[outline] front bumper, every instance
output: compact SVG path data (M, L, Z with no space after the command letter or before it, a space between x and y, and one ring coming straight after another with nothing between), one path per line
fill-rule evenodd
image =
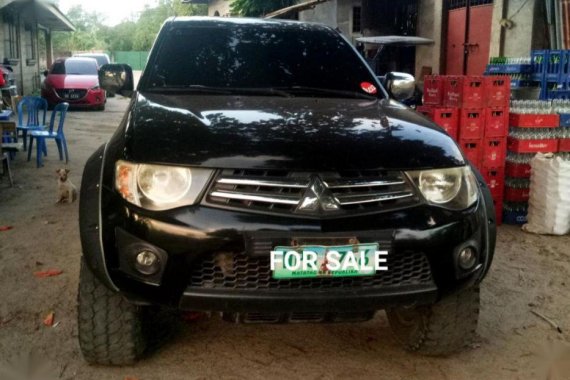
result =
M79 99L68 99L62 98L58 95L54 89L42 89L42 96L52 105L58 104L64 102L70 103L70 106L77 108L96 108L101 106L106 103L106 95L104 90L97 90L87 89L87 92L85 96Z
M162 212L151 212L127 204L112 189L98 184L107 183L99 171L104 153L100 150L87 164L83 179L80 210L81 232L84 254L91 269L107 286L124 294L131 302L144 305L166 305L188 310L235 312L268 312L281 313L305 311L322 312L371 311L399 305L428 304L482 280L491 263L494 249L495 230L494 213L486 195L469 210L455 212L425 205L383 213L324 220L272 215L254 214L241 211L225 210L199 205ZM401 266L401 275L391 282L384 283L382 278L373 286L336 285L327 283L317 286L309 282L307 286L282 286L265 277L265 282L247 286L225 281L222 286L212 280L195 281L196 273L204 263L217 255L232 254L247 260L267 259L271 248L289 243L298 236L324 239L354 237L361 243L378 242L389 249L391 257L405 263L420 253L427 261L429 276L418 282L409 267ZM142 244L161 251L166 255L164 267L157 278L144 278L129 269L127 257ZM469 272L459 271L456 260L458 249L466 244L474 246L479 254L477 266ZM212 265L206 270L214 271Z

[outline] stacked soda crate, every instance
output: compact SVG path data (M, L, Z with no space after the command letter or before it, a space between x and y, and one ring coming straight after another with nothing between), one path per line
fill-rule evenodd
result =
M417 110L427 116L443 128L460 146L471 163L480 171L490 188L495 202L497 214L497 221L501 224L503 198L505 163L509 116L510 80L503 76L426 76L424 82L424 105Z
M545 153L570 152L570 118L565 114L559 114L570 108L570 102L557 100L553 101L520 100L511 102L510 127L508 141L508 149L506 167L504 218L506 224L525 224L530 193L531 160L538 152Z

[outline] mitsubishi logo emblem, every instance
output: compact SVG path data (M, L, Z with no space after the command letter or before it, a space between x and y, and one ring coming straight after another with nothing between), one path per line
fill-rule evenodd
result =
M339 211L339 205L331 191L321 179L318 175L313 175L310 180L308 187L303 196L296 210L297 212L306 213L318 213L322 211L326 212L329 211Z

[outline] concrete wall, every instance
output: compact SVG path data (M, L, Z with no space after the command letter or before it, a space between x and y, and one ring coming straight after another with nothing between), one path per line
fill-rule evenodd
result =
M356 38L362 36L362 33L353 33L353 8L358 6L362 7L362 0L337 0L337 25L344 35L354 42Z
M23 16L18 16L15 21L18 26L19 40L19 65L12 66L17 83L18 91L21 95L30 95L40 90L40 68L38 31L37 23L24 20ZM15 58L6 56L4 49L5 25L2 13L0 13L0 61L4 61L5 58ZM29 37L29 32L25 30L27 24L31 28L32 36L35 42L34 47L34 54L29 54L27 46ZM27 62L34 57L35 62Z
M420 46L416 47L416 76L419 80L423 67L431 68L433 74L439 74L442 66L443 50L442 48L444 31L443 28L443 17L444 7L443 0L419 0L417 35L421 37L429 38L435 41L434 45L426 46Z
M214 16L218 15L223 17L227 17L230 16L230 4L231 2L227 0L211 0L208 9L208 15L210 16Z
M326 24L336 28L338 25L338 16L337 3L343 0L332 0L325 3L318 5L314 8L299 13L299 20L304 21L317 22Z

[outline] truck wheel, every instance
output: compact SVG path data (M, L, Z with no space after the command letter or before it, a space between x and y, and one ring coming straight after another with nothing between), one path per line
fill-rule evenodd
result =
M387 309L387 315L392 331L407 350L430 356L445 356L456 352L472 342L474 337L477 326L480 306L480 295L479 286L475 286L448 297L433 305L420 307Z
M82 258L80 273L78 303L78 331L81 350L86 361L91 364L114 365L125 365L132 364L144 352L146 345L146 338L143 334L142 323L143 309L130 303L119 294L107 288L95 277Z

